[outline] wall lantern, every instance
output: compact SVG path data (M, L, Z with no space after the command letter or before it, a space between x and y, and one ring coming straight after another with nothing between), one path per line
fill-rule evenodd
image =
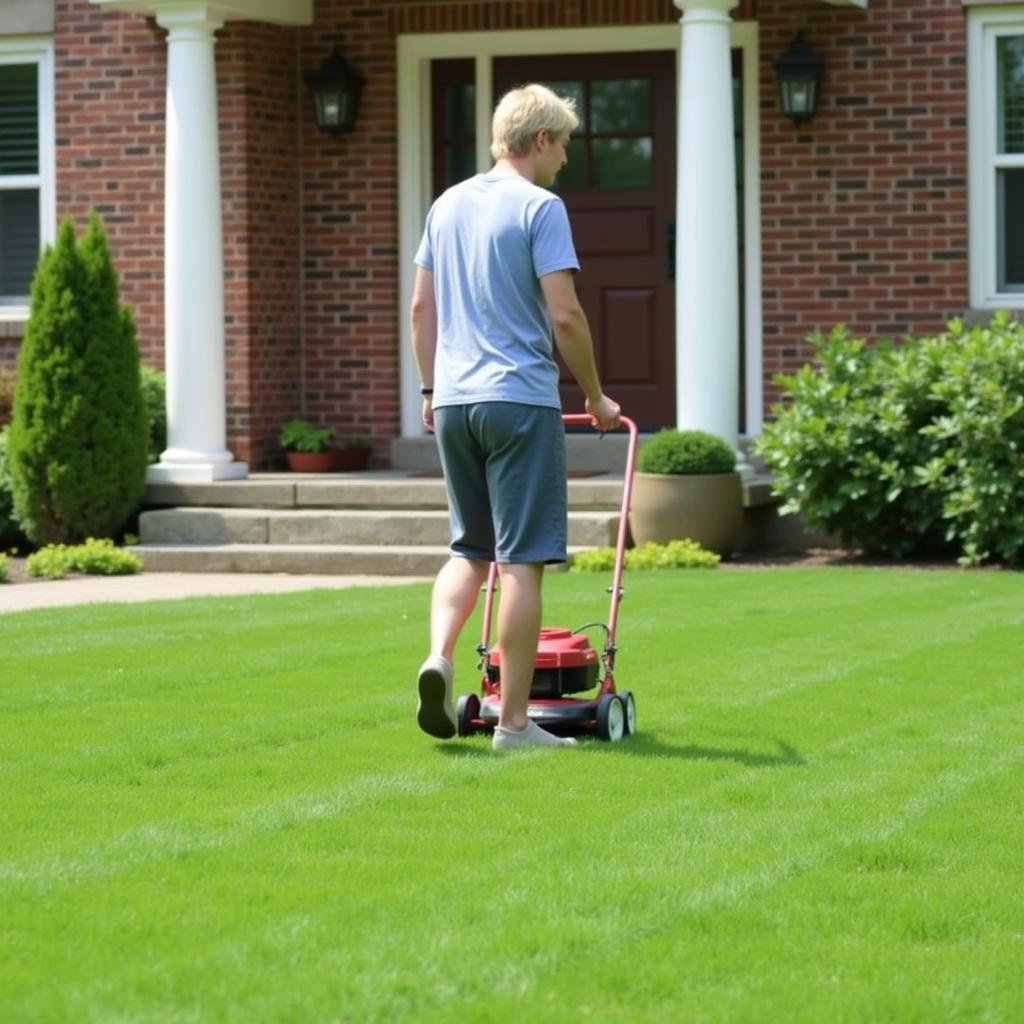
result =
M304 78L312 96L317 124L322 131L332 134L340 134L353 129L357 117L360 98L365 79L350 65L340 52L338 47L334 46L333 50L316 71L305 72Z
M795 121L807 120L815 115L820 94L824 69L824 59L813 52L800 32L787 51L775 60L775 69L779 87L783 114Z

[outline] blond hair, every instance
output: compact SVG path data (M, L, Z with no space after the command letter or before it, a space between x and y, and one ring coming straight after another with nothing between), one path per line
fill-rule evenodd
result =
M491 154L495 160L514 155L525 155L529 150L533 139L539 131L547 131L553 136L569 135L578 125L574 99L557 95L545 86L535 83L511 90L500 99L493 116Z

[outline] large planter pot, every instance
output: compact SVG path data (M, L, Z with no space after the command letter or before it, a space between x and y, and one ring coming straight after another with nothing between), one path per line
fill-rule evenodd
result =
M743 514L743 495L740 475L736 472L706 475L669 475L636 472L634 481L629 519L634 543L641 545L649 541L665 544L672 540L693 539L703 547L726 557L732 552L741 531Z
M365 468L369 460L370 448L348 448L339 450L332 450L321 452L286 452L289 467L293 472L314 473L322 473L348 471Z

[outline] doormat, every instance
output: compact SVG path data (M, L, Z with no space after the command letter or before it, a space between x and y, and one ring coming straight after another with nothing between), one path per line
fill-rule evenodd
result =
M568 479L580 479L606 475L608 471L604 470L588 470L570 469L567 473ZM436 468L417 471L410 471L405 474L411 478L430 478L439 479L444 477L441 468Z

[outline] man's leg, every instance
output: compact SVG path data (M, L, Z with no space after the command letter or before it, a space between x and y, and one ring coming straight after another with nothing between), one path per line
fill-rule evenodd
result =
M505 749L523 746L576 746L575 739L558 737L542 729L528 718L528 706L537 652L541 619L542 600L541 591L544 567L542 563L498 564L501 577L501 594L498 618L498 637L501 650L501 708L493 742L495 749Z
M434 585L431 607L431 653L420 668L417 680L418 698L417 721L423 731L438 738L450 738L457 733L457 720L452 702L453 686L453 652L461 630L476 604L477 598L488 571L488 563L453 556L440 571Z
M461 557L452 557L440 571L434 584L431 607L431 655L442 657L451 664L455 645L465 623L475 607L480 591L486 580L489 567L488 563Z
M528 723L527 710L534 671L541 620L542 601L541 590L543 564L499 564L501 583L500 601L497 627L501 656L501 690L502 700L499 723L504 728L516 731L524 730Z

